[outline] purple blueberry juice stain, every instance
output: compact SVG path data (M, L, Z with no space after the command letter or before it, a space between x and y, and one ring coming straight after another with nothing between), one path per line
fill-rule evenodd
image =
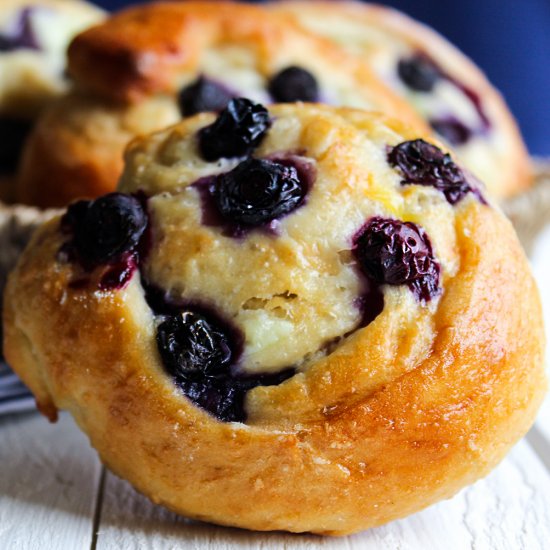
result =
M361 312L361 318L357 328L361 328L365 327L375 320L384 308L384 296L379 284L374 283L371 279L367 279L367 290L362 293L354 302L354 306Z
M137 268L139 259L137 253L126 253L121 256L119 260L113 263L109 264L107 270L103 273L99 283L100 290L106 291L124 289L129 282Z
M491 122L483 107L481 96L465 85L458 80L448 75L445 75L448 81L452 83L469 99L477 113L480 121L481 121L481 125L480 129L481 133L487 133L491 128Z
M34 7L28 7L21 10L12 27L0 32L0 52L10 52L22 49L28 49L40 51L41 47L33 28L31 16L38 9Z
M463 145L476 135L486 135L491 129L491 122L484 108L481 96L456 78L447 73L429 56L424 52L416 52L407 58L399 59L397 66L397 73L400 79L409 89L422 93L431 93L439 80L445 80L454 85L468 100L476 112L480 125L476 128L470 128L465 124L452 116L433 119L429 121L436 132L453 145Z
M399 220L374 217L369 220L356 234L353 239L353 253L361 272L375 287L384 284L395 286L407 285L419 301L427 302L440 293L439 283L440 275L440 266L434 257L430 241L423 229L411 222L403 222Z
M432 144L420 139L403 142L388 150L387 158L390 165L399 170L403 178L400 184L405 185L414 184L433 187L444 194L445 198L452 206L459 201L467 194L472 192L482 203L486 203L480 192L475 185L475 179L464 171L452 160L451 156Z
M294 168L298 174L298 178L305 190L304 201L303 205L307 201L307 197L313 186L316 178L317 172L314 162L305 155L305 151L290 152L279 152L268 155L265 159L290 168Z

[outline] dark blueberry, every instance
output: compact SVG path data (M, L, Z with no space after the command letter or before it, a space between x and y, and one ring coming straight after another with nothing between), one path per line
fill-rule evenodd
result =
M62 231L72 234L72 240L70 244L74 249L77 257L88 270L98 265L116 262L126 253L136 249L148 223L147 216L141 203L136 197L119 193L112 193L91 201L80 201L70 206L62 220Z
M232 359L232 353L228 339L220 328L200 314L189 311L185 311L177 315L172 316L159 325L157 333L157 344L164 363L170 373L177 379L188 377L194 375L219 373L226 369Z
M466 144L471 138L473 134L472 130L463 123L454 117L450 116L450 117L435 119L430 120L430 124L433 129L450 144L454 146Z
M271 79L268 86L268 90L275 102L286 103L290 103L299 101L308 102L317 102L319 99L319 86L314 76L306 70L297 66L292 66L282 70Z
M443 193L450 204L455 204L469 192L473 190L461 168L453 162L449 154L443 153L438 147L418 138L417 140L402 142L388 152L388 162L394 167L399 168L404 178L401 184L416 184L434 187Z
M236 96L222 84L206 78L201 75L197 80L181 90L178 97L178 101L181 112L183 116L190 116L198 113L211 111L218 112L226 108L230 100Z
M279 384L296 373L293 369L287 369L275 374L244 376L236 373L234 367L240 356L242 344L242 335L211 312L207 314L200 313L195 309L187 308L182 312L169 314L157 328L157 345L163 364L175 383L190 400L222 421L234 421L243 422L247 419L244 404L247 391L261 385L274 385Z
M231 421L242 422L246 421L246 415L244 406L244 402L248 388L237 383L231 378L222 377L218 378L207 377L200 379L181 379L177 382L180 388L187 397L197 405L212 414L220 420L227 422Z
M220 213L225 218L233 222L250 226L258 226L286 215L301 204L306 193L305 186L301 183L296 169L292 166L287 166L272 161L260 159L248 159L240 163L234 170L216 177L215 200Z
M0 119L0 174L13 174L16 170L24 143L32 128L32 124L30 121L14 118L1 116Z
M185 395L196 404L223 421L245 422L247 417L244 405L247 392L258 386L265 386L278 385L294 375L295 369L286 369L278 373L274 374L247 376L230 376L206 377L193 379L188 377L177 380L178 385Z
M438 293L439 274L440 268L433 255L430 241L424 231L413 223L376 217L371 219L359 232L354 239L354 254L361 270L368 278L378 284L401 285L407 284L420 300L428 301Z
M32 27L31 15L34 10L31 6L20 11L19 17L14 26L9 32L0 34L0 52L8 52L20 49L30 49L39 50L41 49L36 36Z
M410 89L421 92L431 92L438 80L444 76L439 68L429 57L422 53L417 53L406 59L401 59L398 63L397 71L400 78Z
M267 109L261 105L244 98L238 98L231 100L213 124L202 129L198 135L200 153L205 160L212 161L222 158L233 158L247 155L260 144L271 124Z

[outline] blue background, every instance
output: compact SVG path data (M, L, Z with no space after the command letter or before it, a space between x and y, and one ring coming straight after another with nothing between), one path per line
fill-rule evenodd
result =
M389 0L384 3L395 7L430 25L447 37L468 55L475 60L505 97L512 111L519 121L522 132L532 154L550 155L550 0ZM115 9L138 1L118 0L94 0L98 4L109 9Z

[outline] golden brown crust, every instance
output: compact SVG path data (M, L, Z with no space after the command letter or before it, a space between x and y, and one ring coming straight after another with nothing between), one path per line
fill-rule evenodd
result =
M5 297L5 351L9 361L34 393L41 408L51 416L58 407L71 410L104 462L156 502L197 519L261 530L311 531L329 534L345 534L405 516L453 493L487 473L530 426L544 393L544 342L540 299L524 255L509 223L499 211L469 195L451 210L438 194L415 185L404 190L397 186L395 199L406 198L401 215L410 218L418 204L417 221L427 227L445 211L450 216L454 240L431 232L442 267L444 295L428 307L411 300L409 294L385 291L386 307L374 322L345 339L335 350L281 385L253 389L247 397L248 423L222 423L195 405L176 389L164 371L155 343L156 324L137 275L123 291L97 291L70 286L76 268L56 259L64 239L57 218L40 229L10 279ZM301 123L301 137L320 171L315 185L324 186L332 162L337 163L348 187L358 173L350 153L354 143L365 153L375 181L386 170L391 178L371 188L372 199L385 212L384 196L393 197L394 176L377 153L382 143L410 137L395 124L390 130L381 118L358 112L307 106L273 107L276 121L259 153L266 154L288 135L292 120ZM203 114L132 148L128 160L143 168L140 158L162 160L166 183L181 164L167 165L167 145L208 122L209 116ZM154 199L185 202L184 190L160 188L153 192ZM364 150L358 130L378 147ZM407 351L417 341L428 349L420 354ZM154 200L150 203L151 215L160 210ZM347 206L328 204L327 211ZM414 327L426 326L419 335Z
M69 49L69 70L80 85L107 98L125 101L135 101L150 94L162 92L174 93L178 91L183 75L197 75L201 70L201 61L206 50L228 45L239 45L255 55L255 70L265 79L294 62L317 68L321 75L339 85L342 75L357 87L353 101L372 108L392 112L395 117L423 127L408 105L394 94L358 59L334 48L332 44L309 33L286 19L258 7L229 2L206 2L162 2L129 8L113 16L103 24L90 29L76 37ZM336 98L337 103L345 103L344 99ZM241 90L245 96L247 90Z
M316 31L337 41L339 45L351 50L360 55L376 70L382 53L386 56L393 48L396 57L400 55L399 43L405 44L413 51L425 52L449 74L468 87L480 97L492 125L488 135L474 142L469 146L457 146L456 150L465 164L485 182L494 196L501 199L520 193L530 187L533 181L533 173L529 157L517 125L503 98L477 66L442 36L429 27L418 22L398 11L384 6L351 1L334 2L319 0L313 1L289 0L270 4L270 9L292 16L292 20L305 24L309 31ZM383 40L369 40L368 36L372 31L383 34ZM395 65L398 59L390 55L388 59ZM385 67L389 74L393 67Z
M178 110L171 100L164 98L151 99L134 106L125 106L80 95L72 94L61 99L44 112L30 135L21 160L15 188L15 200L19 203L33 205L43 208L64 206L76 199L96 197L113 190L123 167L123 149L132 138L161 128L177 121L179 117Z

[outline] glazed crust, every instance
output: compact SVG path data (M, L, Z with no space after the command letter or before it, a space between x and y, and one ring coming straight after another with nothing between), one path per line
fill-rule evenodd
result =
M76 81L85 88L106 98L125 101L135 101L145 96L161 92L177 93L181 82L181 75L200 73L201 59L207 49L236 44L255 54L255 69L265 78L272 76L275 72L292 64L314 67L322 76L336 84L343 78L357 88L358 107L367 107L393 113L394 117L416 125L420 121L407 104L394 94L358 59L334 48L332 44L311 34L281 17L257 7L228 2L161 2L127 9L113 16L103 24L90 29L75 38L68 50L69 69Z
M404 198L402 216L412 216L414 204L423 209L417 221L429 228L442 269L443 294L428 305L416 302L407 289L385 289L385 310L371 323L343 340L334 350L311 362L310 366L279 386L258 387L247 394L247 423L220 422L183 396L165 373L155 342L155 322L137 275L123 291L101 291L71 286L76 267L57 259L64 238L56 218L38 232L10 278L5 296L5 353L11 365L35 394L40 410L53 420L58 408L70 410L107 465L156 502L196 519L260 530L283 530L340 535L375 526L411 513L452 494L489 472L530 426L544 394L544 341L540 300L526 260L509 222L494 206L481 203L471 193L452 209L435 190L397 186L391 205ZM407 129L366 113L309 106L273 107L274 125L258 154L266 154L289 134L287 122L300 125L299 139L318 166L317 187L324 186L333 163L346 180L325 208L338 213L341 197L362 193L348 152L362 146L364 137L379 145L413 137ZM149 182L151 216L159 212L157 200L184 201L186 190L168 186L181 164L168 165L169 145L212 120L210 115L200 115L152 138L134 143L127 156L126 189ZM387 169L391 180L371 188L371 198L382 210L397 178L372 149L362 149L373 171L369 181ZM439 217L447 212L454 237L438 235L449 231ZM209 247L219 247L224 238L212 233ZM160 159L163 163L160 180L154 166ZM153 271L164 267L151 259ZM312 195L305 211L318 199Z
M533 179L533 171L527 151L516 123L503 98L477 66L460 51L434 30L393 9L379 5L348 1L339 2L290 0L269 4L271 10L291 15L294 21L304 24L309 31L316 31L337 41L339 45L358 54L376 70L377 58L381 52L396 50L396 57L388 57L396 65L399 53L399 42L408 45L411 51L425 52L446 72L471 89L480 97L487 115L493 125L489 135L474 139L469 146L456 146L457 153L467 167L471 169L487 186L494 196L501 199L520 193L531 186ZM384 35L384 40L370 41L364 37L373 31Z

